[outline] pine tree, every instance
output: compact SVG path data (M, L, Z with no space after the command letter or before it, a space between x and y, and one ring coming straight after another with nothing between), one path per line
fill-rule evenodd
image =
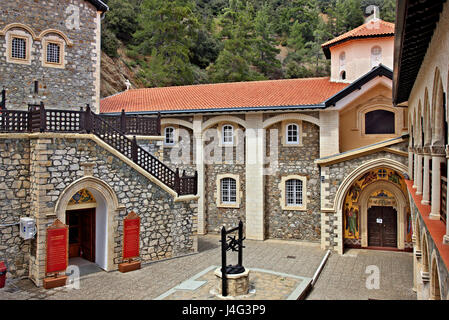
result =
M146 55L153 55L146 71L147 77L150 81L152 86L162 86L192 84L194 80L194 75L193 68L190 61L192 42L192 37L198 25L198 23L192 11L192 3L187 0L159 1L158 0L144 0L141 6L141 13L138 18L140 28L134 35L134 39L138 43L137 48L140 53ZM156 62L159 70L157 75L151 74ZM165 62L162 66L160 63L161 59Z

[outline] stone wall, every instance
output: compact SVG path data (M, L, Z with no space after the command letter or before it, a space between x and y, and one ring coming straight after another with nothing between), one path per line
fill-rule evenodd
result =
M10 225L20 222L20 217L28 217L30 213L30 196L29 192L30 184L29 163L30 149L28 140L10 139L0 140L0 243L0 260L6 263L8 270L7 277L20 277L28 275L28 265L30 246L30 240L24 241L19 235L19 225ZM9 225L11 226L1 226L2 225Z
M43 101L46 107L78 110L88 104L96 108L99 96L99 88L96 88L97 66L97 48L96 40L97 34L97 10L90 2L82 0L46 0L40 1L24 0L22 1L3 1L0 10L0 31L7 25L13 23L21 23L31 28L37 37L43 30L54 29L64 33L73 44L73 46L65 45L65 58L66 63L64 68L46 67L42 66L43 41L35 39L32 44L31 64L6 63L7 50L6 37L0 34L0 84L7 89L7 109L25 109L28 103L33 103L34 81L39 81L39 94L34 97L36 102ZM63 38L54 33L49 33L46 37ZM21 28L15 28L11 31L19 30L29 35L29 32ZM79 11L79 19L73 14ZM79 29L76 25L75 20L79 20Z
M319 167L313 161L319 157L319 128L313 124L303 121L302 124L302 146L284 146L280 140L284 138L282 134L278 134L278 146L279 154L278 159L279 163L277 171L272 175L265 176L265 223L266 237L270 238L291 239L314 241L320 241L320 174ZM290 175L298 175L307 177L307 207L305 211L297 211L283 210L280 203L282 194L279 186L283 177ZM274 129L281 133L281 122L269 127L267 131ZM270 136L267 132L267 153L270 151Z
M12 221L9 217L27 215L36 218L38 230L37 238L31 241L30 266L31 278L39 285L45 274L45 245L46 229L56 218L57 205L68 188L75 182L86 176L91 176L105 184L112 189L118 200L118 209L107 214L112 215L113 247L112 257L114 270L122 260L123 219L129 212L134 211L141 217L141 257L143 263L188 254L197 250L196 234L197 222L197 203L195 199L175 202L174 196L128 165L121 159L118 153L114 153L97 144L91 135L73 135L58 138L62 135L45 135L33 134L31 139L21 139L1 140L2 162L14 161L14 165L2 166L0 174L5 173L5 178L0 177L0 183L4 183L10 188L17 184L17 192L10 195L10 189L0 189L0 200L6 206L1 209L0 224ZM12 254L8 258L15 271L12 275L26 275L28 271L24 265L28 263L27 258L28 244L17 237L11 239L9 228L1 231L0 249L12 243L16 243L16 247L7 250ZM11 178L13 174L20 174L19 179ZM21 186L15 181L23 181ZM30 184L29 189L22 189ZM22 154L20 160L18 154ZM20 207L22 211L16 209Z
M236 140L239 146L223 147L218 148L205 155L210 163L205 165L205 200L206 206L205 210L206 216L206 231L213 233L219 233L223 225L228 229L237 226L240 220L245 224L246 218L246 203L245 199L246 189L246 178L245 155L240 152L245 149L245 141L243 138L243 131L240 131L241 135ZM239 176L239 180L240 196L240 206L237 208L229 208L216 206L220 196L217 186L217 176L221 174L233 174ZM207 146L214 141L214 138L205 141L205 149L208 150ZM221 157L216 157L215 151L221 152ZM211 129L217 129L219 126L215 126ZM237 124L234 129L237 130Z

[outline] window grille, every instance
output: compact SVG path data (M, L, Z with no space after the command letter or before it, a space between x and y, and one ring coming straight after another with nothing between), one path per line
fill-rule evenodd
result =
M46 59L48 63L55 63L59 64L61 60L60 57L61 50L60 49L60 45L55 43L48 43L47 46L47 55Z
M174 143L174 128L172 127L169 127L165 128L165 144L169 145L173 145Z
M303 203L303 182L300 180L295 179L291 179L291 180L286 181L286 198L287 206L301 206Z
M295 124L291 124L287 126L287 144L298 144L299 142L299 129L297 125Z
M26 39L20 38L13 38L12 41L11 54L12 58L17 59L21 59L25 60L26 58Z
M236 186L236 180L231 178L223 178L221 181L221 202L224 203L236 203L237 201Z
M223 125L223 136L222 140L223 144L233 144L233 126L229 125L225 125L224 127Z

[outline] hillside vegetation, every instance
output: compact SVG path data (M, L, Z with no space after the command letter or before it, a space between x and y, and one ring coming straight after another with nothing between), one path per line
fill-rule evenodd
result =
M329 62L325 59L320 44L362 24L366 7L373 4L379 6L382 20L395 22L395 0L206 0L106 0L110 9L102 23L102 97L125 90L125 79L130 80L133 88L272 79L327 76L329 72Z

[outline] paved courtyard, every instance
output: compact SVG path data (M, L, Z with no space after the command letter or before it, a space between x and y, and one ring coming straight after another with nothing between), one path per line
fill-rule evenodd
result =
M103 299L117 300L122 299L154 299L214 264L219 266L221 261L219 242L219 237L213 235L199 236L199 253L179 258L147 264L140 270L124 274L117 271L108 273L100 270L93 266L81 266L80 289L57 288L50 290L35 287L30 280L9 281L4 289L0 289L0 299L58 299L62 300ZM388 299L393 300L416 299L416 294L412 291L413 267L410 253L350 249L343 257L335 253L331 254L313 290L308 294L308 299ZM326 252L321 250L319 245L288 241L268 240L263 242L246 240L243 259L244 267L257 268L304 277L312 278ZM380 274L379 289L366 290L366 281L370 274L365 273L367 266L377 266ZM236 253L228 253L228 263L235 263Z

